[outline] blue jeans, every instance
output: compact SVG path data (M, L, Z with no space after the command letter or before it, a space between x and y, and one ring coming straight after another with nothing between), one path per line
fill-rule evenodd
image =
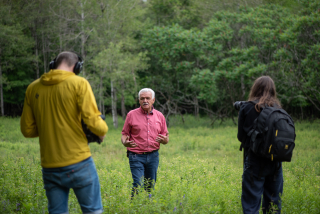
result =
M143 186L146 190L150 191L151 188L153 188L156 181L157 175L157 171L159 163L159 153L160 152L156 151L155 152L148 154L137 154L130 152L129 153L129 162L133 180L133 190L132 197L135 192L136 192L136 188L139 186ZM148 185L143 185L146 183Z
M48 199L48 210L50 214L68 214L68 200L69 192L70 188L72 188L76 196L81 207L83 213L92 214L98 214L102 213L102 206L100 188L99 180L95 165L91 157L81 162L64 167L58 168L43 168L42 171L44 184L44 188L46 191L46 195Z
M267 213L272 210L271 203L278 207L271 213L281 213L281 199L280 197L283 191L283 178L282 167L280 162L273 162L269 160L260 158L251 153L249 157L247 156L245 160L244 166L244 170L242 178L242 195L241 200L244 214L258 214L260 209L261 201L261 195L263 195L263 200L262 207L263 213Z

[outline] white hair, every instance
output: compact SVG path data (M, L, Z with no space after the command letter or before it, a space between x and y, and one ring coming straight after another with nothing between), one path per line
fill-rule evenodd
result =
M148 88L144 88L140 90L138 94L139 100L140 98L140 94L144 92L151 92L152 96L152 99L156 98L155 97L155 93L152 89Z

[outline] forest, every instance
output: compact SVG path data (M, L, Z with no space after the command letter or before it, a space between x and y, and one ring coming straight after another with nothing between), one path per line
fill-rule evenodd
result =
M44 73L49 72L49 63L62 51L73 51L80 55L84 61L84 67L81 75L89 81L95 94L98 107L102 114L112 115L114 128L118 127L118 116L125 118L127 112L138 106L137 94L140 89L145 87L152 88L156 94L155 108L159 109L165 116L170 126L170 116L179 116L184 122L184 115L191 114L197 117L205 116L210 118L212 124L230 119L236 124L237 113L233 106L234 101L247 100L251 85L256 78L262 75L269 75L274 79L281 104L295 119L312 121L320 116L320 0L227 0L223 1L213 0L0 0L0 82L1 116L17 117L21 115L25 92L28 85Z

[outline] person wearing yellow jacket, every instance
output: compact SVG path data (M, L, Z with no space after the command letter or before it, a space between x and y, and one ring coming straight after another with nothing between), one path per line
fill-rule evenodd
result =
M82 129L81 118L93 134L94 133L103 141L104 137L108 130L108 126L101 118L92 89L89 83L86 79L76 75L81 71L82 65L81 58L74 53L70 52L63 52L58 55L56 59L50 63L51 70L30 84L27 89L20 124L23 135L28 138L39 137L42 171L43 175L44 187L48 200L48 207L49 213L68 213L68 196L70 188L74 190L83 213L102 213L102 206L99 180L95 166L91 156L90 150L87 139Z

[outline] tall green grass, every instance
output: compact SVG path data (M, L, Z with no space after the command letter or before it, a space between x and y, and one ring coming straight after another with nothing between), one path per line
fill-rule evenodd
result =
M170 143L160 148L160 162L155 190L150 195L142 190L132 201L130 197L132 180L128 160L126 156L126 150L120 142L121 130L124 121L119 121L119 129L112 128L112 118L108 116L106 120L110 129L102 145L94 144L89 145L94 158L100 179L103 203L105 213L241 213L241 192L242 154L239 150L240 143L236 140L237 128L230 120L221 124L215 123L213 127L208 119L204 118L195 119L191 116L184 116L184 124L181 117L170 117ZM47 201L43 187L40 162L38 139L25 139L20 132L19 118L0 118L0 213L47 213ZM320 120L311 123L307 122L296 123L296 146L293 157L292 162L283 164L284 174L283 213L320 213ZM69 201L70 213L82 213L72 191Z

